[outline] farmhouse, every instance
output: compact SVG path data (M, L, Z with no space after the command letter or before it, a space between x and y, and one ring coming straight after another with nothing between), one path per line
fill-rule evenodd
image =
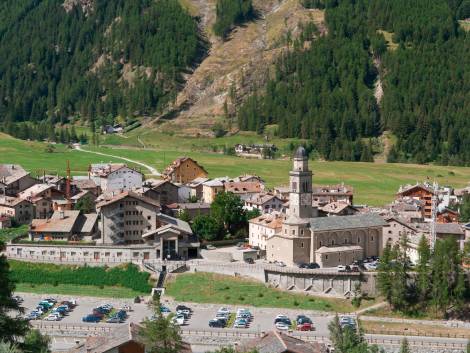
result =
M178 183L183 184L189 183L197 178L207 178L208 174L207 171L194 160L188 157L183 157L175 160L164 170L163 175L163 179Z

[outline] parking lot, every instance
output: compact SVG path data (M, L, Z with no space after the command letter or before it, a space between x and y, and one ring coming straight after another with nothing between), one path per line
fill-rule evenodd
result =
M226 330L238 330L246 332L258 332L267 331L275 329L274 322L275 317L280 314L288 316L291 320L295 320L296 316L300 314L306 314L313 322L314 330L315 335L327 335L328 331L327 325L333 317L319 313L297 310L290 310L267 308L253 308L247 307L250 311L252 315L252 320L247 328L236 328L231 327L221 328L215 328L209 327L209 321L215 317L219 308L223 306L229 308L232 312L236 312L238 308L246 308L241 306L231 306L207 304L200 304L184 303L192 309L192 314L182 327L182 329L189 330L221 331ZM105 304L110 304L117 309L127 305L131 306L132 310L125 322L140 322L146 317L151 316L152 312L146 303L135 304L130 300L81 297L59 296L52 296L59 301L75 299L78 304L75 309L66 315L59 323L69 324L92 325L103 325L110 326L119 324L108 324L103 322L97 323L92 323L82 322L82 318L91 313L93 309ZM25 309L26 314L37 307L38 302L47 297L52 297L48 295L24 294L19 294L25 301L21 304ZM163 305L167 306L172 312L175 312L175 308L178 303L163 301Z

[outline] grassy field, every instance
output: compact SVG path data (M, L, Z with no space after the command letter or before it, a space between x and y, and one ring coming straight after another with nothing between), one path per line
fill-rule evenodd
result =
M470 181L470 168L424 165L371 163L333 162L311 161L310 166L314 173L314 184L327 184L344 183L352 185L355 190L355 204L382 205L392 201L396 192L401 184L414 183L428 179L437 181L441 184L463 187ZM165 142L154 142L162 147L145 149L128 146L116 146L86 147L92 150L128 158L147 163L161 170L173 160L182 156L192 157L207 169L211 177L222 176L234 177L241 174L250 173L259 175L266 180L268 187L288 184L288 173L292 165L290 159L278 160L260 160L246 159L215 153L197 151L199 146L207 139L190 139L178 138L166 135ZM71 150L58 144L55 153L45 153L43 143L22 141L0 134L0 163L18 163L34 173L42 174L43 169L47 172L64 174L66 160L70 159L72 172L78 174L86 174L89 164L103 162L122 162L122 160ZM235 142L234 137L227 137L224 141ZM250 135L244 135L243 139L254 138ZM179 140L179 149L175 147Z
M329 311L334 312L350 312L356 310L348 300L313 297L300 294L296 294L269 288L259 282L228 276L209 273L190 273L186 274L178 274L166 284L166 294L172 297L177 301L184 301L202 303L219 303L237 305L251 305L257 307L287 308L296 309ZM374 304L371 301L364 301L365 306Z
M57 287L49 284L44 284L16 283L16 292L20 292L53 295L74 295L98 297L119 298L132 298L144 294L131 289L118 286L103 286L103 287L83 285L63 284L59 284Z

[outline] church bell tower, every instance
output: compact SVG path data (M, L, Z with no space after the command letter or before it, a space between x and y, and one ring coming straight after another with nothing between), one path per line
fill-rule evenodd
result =
M308 168L308 157L304 147L299 147L294 155L293 164L293 170L289 172L290 178L289 214L301 219L313 217L312 206L312 173Z

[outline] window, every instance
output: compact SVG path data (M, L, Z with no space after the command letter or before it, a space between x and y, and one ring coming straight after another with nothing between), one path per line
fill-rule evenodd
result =
M83 256L87 256L90 254L88 252L84 252L83 255Z
M345 237L344 240L343 244L346 244L347 243L347 239Z
M137 252L133 252L133 257L138 257L139 255L139 253Z
M147 216L147 220L151 220L151 216Z
M331 245L335 245L335 240L333 239L332 238Z
M292 230L292 235L295 235L295 230Z
M122 255L122 253L121 252L117 252L116 256L119 257L123 256Z
M320 241L319 244L320 247L322 247L322 241Z
M110 252L105 252L105 257L109 257L110 256Z
M75 256L77 254L75 252L71 252L71 256Z
M303 235L304 235L304 231L305 230L301 229L300 234Z
M301 242L301 246L299 247L304 248L304 242Z
M371 241L374 241L374 237L372 235L371 237Z
M55 255L55 251L50 251L49 254L51 255Z
M328 255L325 255L325 260L328 260Z

